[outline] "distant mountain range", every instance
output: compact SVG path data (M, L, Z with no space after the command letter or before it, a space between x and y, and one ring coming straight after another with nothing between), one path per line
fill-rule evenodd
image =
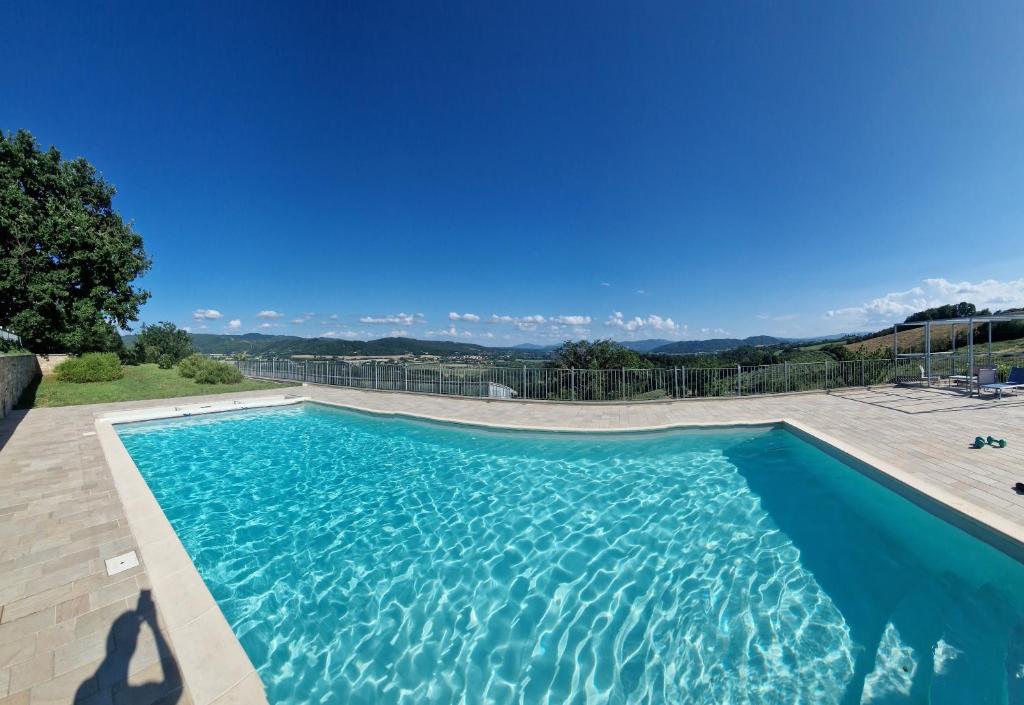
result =
M332 356L363 355L398 355L407 354L449 356L462 355L505 355L523 357L545 357L557 346L531 343L525 343L508 347L490 347L472 343L392 337L366 341L319 337L307 338L298 336L251 333L238 335L194 333L192 338L197 351L206 354L230 354L244 352L254 355L309 355ZM723 338L704 340L673 341L665 339L649 339L633 341L622 341L622 345L642 354L657 354L680 355L723 352L746 346L770 346L791 343L839 339L847 336L833 336L803 339L789 339L763 335L744 338ZM129 346L134 342L135 335L124 336L124 343Z
M204 354L230 354L244 352L254 355L279 355L283 356L300 355L338 356L353 355L398 355L407 354L449 356L454 355L491 355L505 351L511 352L512 348L494 348L468 343L445 341L422 340L400 337L390 337L367 341L349 340L322 337L310 338L296 336L253 333L237 335L192 333L191 337L197 350ZM125 345L131 345L135 336L124 336ZM529 354L532 349L516 350L518 355Z
M634 341L620 341L623 346L640 353L648 353L666 345L674 344L676 341L664 339L645 339Z
M550 351L555 349L556 345L546 345L531 343L523 343L514 346L510 349L517 350L542 351Z
M785 344L792 341L787 339L763 335L744 338L721 338L704 340L665 342L665 344L643 351L657 354L690 354L723 352L746 346L768 346ZM641 341L646 343L651 341Z

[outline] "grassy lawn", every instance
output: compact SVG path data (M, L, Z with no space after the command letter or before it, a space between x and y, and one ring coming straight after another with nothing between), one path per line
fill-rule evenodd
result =
M51 407L136 400L142 400L284 388L292 385L246 379L237 384L200 384L191 379L181 377L176 368L163 370L152 364L124 367L125 376L118 381L83 383L78 384L58 381L53 375L48 375L25 391L18 408Z

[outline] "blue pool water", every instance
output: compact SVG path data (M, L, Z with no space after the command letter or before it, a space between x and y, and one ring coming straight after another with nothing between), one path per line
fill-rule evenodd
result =
M309 405L122 426L118 432L265 682L271 704L322 703L1024 703L1024 566L782 429L762 429L599 436L495 432L371 416Z

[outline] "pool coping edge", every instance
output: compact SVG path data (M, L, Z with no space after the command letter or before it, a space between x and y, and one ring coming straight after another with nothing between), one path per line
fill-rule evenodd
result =
M147 571L166 637L173 651L182 675L182 681L194 705L225 705L235 703L268 704L263 683L223 613L117 433L112 420L101 413L95 420L96 433L140 555L140 561ZM152 418L174 418L165 415Z

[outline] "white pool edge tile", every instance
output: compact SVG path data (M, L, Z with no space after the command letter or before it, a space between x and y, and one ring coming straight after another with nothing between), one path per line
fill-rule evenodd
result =
M218 700L227 699L237 688L247 704L264 705L268 702L262 688L253 688L253 678L261 683L254 667L195 567L186 550L120 439L109 418L97 418L95 423L98 437L116 489L124 506L129 526L136 539L142 562L148 571L155 602L167 626L166 636L176 656L184 684L195 705L210 705ZM168 417L165 408L138 420L181 416L177 412Z

